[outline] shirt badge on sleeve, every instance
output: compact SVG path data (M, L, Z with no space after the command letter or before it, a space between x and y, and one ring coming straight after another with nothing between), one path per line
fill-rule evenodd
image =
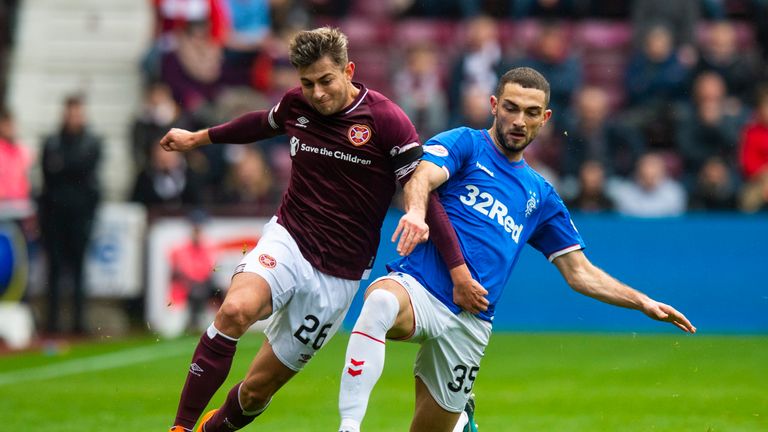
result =
M356 124L349 128L348 133L348 139L354 146L358 147L363 145L369 141L372 135L370 127L366 125Z
M425 152L432 154L438 157L447 157L449 153L447 149L444 146L440 145L424 145L423 148Z

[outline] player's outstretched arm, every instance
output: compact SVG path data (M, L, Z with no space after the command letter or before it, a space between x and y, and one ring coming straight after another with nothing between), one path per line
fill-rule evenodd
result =
M171 128L160 141L161 147L167 151L176 151L185 152L201 146L211 144L207 129L194 132L177 128Z
M406 213L401 218L391 239L394 243L399 238L396 251L403 256L408 255L418 244L427 240L429 235L429 227L425 221L428 204L429 193L447 180L445 172L436 165L430 162L422 161L404 186L404 201Z
M655 301L646 295L622 283L592 264L581 250L567 253L555 259L554 263L571 287L576 291L609 304L639 310L651 318L661 321L669 322L686 332L695 333L696 329L684 315L669 305Z

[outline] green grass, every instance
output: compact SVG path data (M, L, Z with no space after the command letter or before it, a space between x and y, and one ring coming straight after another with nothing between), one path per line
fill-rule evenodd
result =
M601 335L597 334L499 334L494 334L476 382L477 418L481 431L768 431L768 336ZM187 367L197 337L168 342L146 338L77 345L60 354L31 353L0 358L0 416L3 430L32 432L133 431L165 431L172 420ZM269 410L245 431L335 431L338 424L337 403L338 381L347 334L339 334L304 370L278 394ZM413 408L412 364L417 347L411 344L389 342L386 369L372 397L364 427L366 431L407 431ZM218 406L230 386L240 379L262 340L259 335L249 335L241 342L230 379L212 401ZM121 366L110 363L118 359L133 362Z

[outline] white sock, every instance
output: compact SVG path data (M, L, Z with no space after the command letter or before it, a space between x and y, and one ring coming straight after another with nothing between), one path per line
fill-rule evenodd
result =
M339 431L358 432L365 413L370 395L383 370L385 357L385 340L387 331L392 327L399 312L399 303L395 295L383 289L377 289L372 292L365 301L362 309L349 340L345 358L346 363L342 373L339 400L339 409L342 421Z
M456 425L453 430L453 432L462 432L464 431L464 427L467 425L469 420L467 415L466 412L462 411L457 424Z

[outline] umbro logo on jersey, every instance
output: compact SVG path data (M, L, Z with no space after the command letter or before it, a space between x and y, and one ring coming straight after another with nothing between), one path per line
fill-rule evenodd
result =
M480 169L492 177L495 177L494 172L493 172L484 166L478 161L476 161L476 167Z
M201 376L201 374L205 371L196 363L192 363L190 366L190 373L197 376Z
M309 121L306 117L302 116L297 119L297 123L294 125L298 127L306 128Z

